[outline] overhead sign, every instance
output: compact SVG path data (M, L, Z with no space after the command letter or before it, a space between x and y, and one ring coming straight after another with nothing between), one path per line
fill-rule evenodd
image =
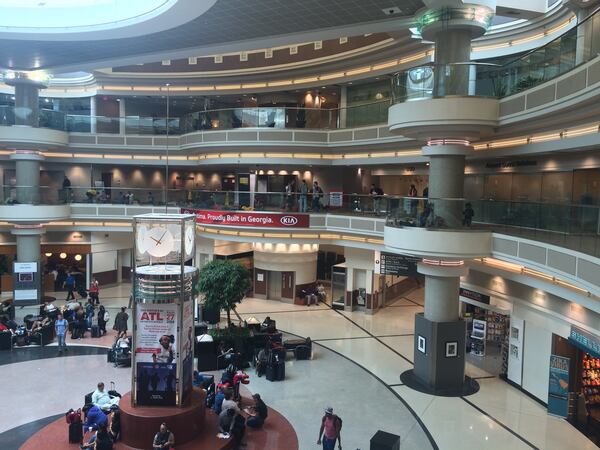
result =
M594 335L576 326L572 325L571 327L571 331L569 336L569 340L578 347L587 352L592 354L595 358L600 358L600 337Z
M407 276L414 276L418 275L417 269L417 265L421 258L419 258L403 255L381 252L382 253L376 252L375 257L375 271L382 275Z
M461 287L459 290L459 295L466 298L485 304L490 304L490 296L474 291L467 289Z
M181 212L185 214L194 214L196 218L196 223L210 225L222 225L244 227L292 228L309 228L310 222L308 214L286 214L237 211L222 211L208 210L182 209Z
M570 368L570 358L552 355L551 354L550 358L548 409L549 413L563 417L567 417Z

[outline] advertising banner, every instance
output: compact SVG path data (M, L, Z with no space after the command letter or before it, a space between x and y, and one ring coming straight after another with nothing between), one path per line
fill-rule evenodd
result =
M194 352L194 324L193 301L189 300L184 302L183 309L182 336L180 344L181 344L181 348L180 352L182 364L183 396L182 402L185 403L191 394L192 387Z
M135 359L137 378L137 391L136 396L138 405L159 406L174 406L176 402L177 367L176 362L177 355L175 338L177 334L177 304L137 304L135 346Z
M570 358L555 355L551 355L550 358L549 383L548 412L555 415L567 418L569 383L569 378Z
M286 214L270 213L227 211L202 210L190 209L182 209L181 214L194 214L196 217L196 223L210 225L226 225L242 227L257 227L280 228L308 228L310 223L308 214L298 214L292 213Z

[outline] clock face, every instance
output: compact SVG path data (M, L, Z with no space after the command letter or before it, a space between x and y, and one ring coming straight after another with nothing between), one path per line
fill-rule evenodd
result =
M152 228L145 233L144 242L144 250L150 255L156 257L162 257L166 256L174 250L174 246L175 240L172 232L165 226L158 226Z
M186 226L185 235L184 239L185 239L184 247L186 256L191 256L191 255L193 251L195 234L194 226L193 224L191 225Z

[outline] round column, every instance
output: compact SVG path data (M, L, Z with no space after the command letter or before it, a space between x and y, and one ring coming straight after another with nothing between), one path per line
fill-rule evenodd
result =
M417 19L417 27L424 39L435 42L434 97L443 97L449 95L469 95L470 89L471 72L469 65L472 39L482 36L491 24L495 8L495 2L486 1L481 4L476 0L471 0L469 4L455 5L459 2L450 2L446 0L424 0L428 8Z
M15 161L16 181L16 202L23 204L38 204L40 200L39 184L40 176L40 163L45 159L38 151L18 150L10 155L10 159Z
M419 263L418 268L419 273L425 275L425 308L424 315L425 319L434 322L451 322L459 320L459 297L460 277L467 275L468 270L464 265L454 266L443 266L441 261L438 265Z
M430 156L429 177L429 195L434 217L436 221L435 225L439 227L457 228L462 227L464 204L463 198L464 192L464 172L466 155L473 151L473 147L469 145L454 145L442 144L438 145L429 145L422 148L423 156Z
M7 85L15 87L15 125L35 127L39 127L39 90L47 87L47 83L48 79L47 75L40 72L10 72L5 78Z
M45 231L41 225L17 225L10 233L16 236L17 256L17 262L34 262L41 261L41 235L45 233Z

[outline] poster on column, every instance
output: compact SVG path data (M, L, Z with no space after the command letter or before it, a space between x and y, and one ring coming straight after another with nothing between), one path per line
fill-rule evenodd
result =
M183 397L182 402L185 403L191 394L192 388L192 378L194 354L194 328L193 301L189 300L184 302L183 309L182 337L181 342L181 351L182 369Z
M138 304L136 318L135 360L137 377L136 390L137 405L158 406L174 406L176 402L177 376L176 356L177 316L178 304Z

